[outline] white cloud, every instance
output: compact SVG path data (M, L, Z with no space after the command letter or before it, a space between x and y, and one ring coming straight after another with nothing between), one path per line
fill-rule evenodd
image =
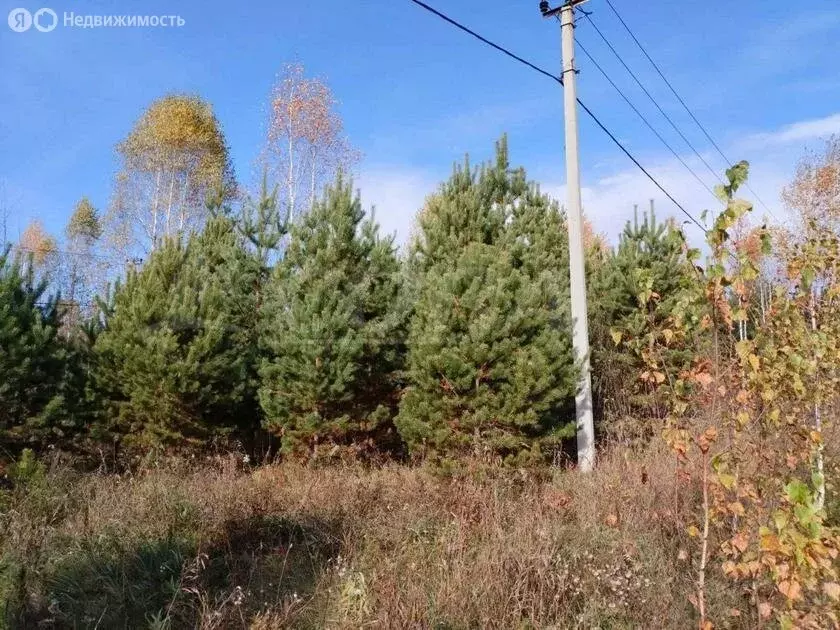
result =
M812 140L826 138L833 134L840 133L840 112L825 117L793 123L773 132L754 134L746 138L740 145L746 148L756 149L770 145L777 146L795 143L802 143Z
M593 181L584 180L582 191L584 212L596 231L607 237L609 241L615 242L626 222L633 218L634 206L638 204L640 213L646 211L652 200L660 220L673 215L680 221L689 220L660 189L638 169L627 169ZM651 173L689 213L699 219L703 209L714 206L716 200L675 160L662 162L649 168ZM565 205L566 189L564 184L549 184L542 189Z
M793 176L797 162L807 141L840 132L840 113L819 119L797 122L772 131L736 139L726 150L732 158L749 160L751 167L749 185L752 190L745 188L739 194L755 203L757 217L768 215L775 221L785 221L786 213L780 199L781 191ZM634 203L644 212L653 199L659 218L674 216L680 222L690 221L644 173L630 164L599 178L587 178L584 163L583 196L584 212L599 232L615 243L626 221L632 219ZM384 233L396 233L398 243L404 244L410 235L416 213L422 206L426 196L436 190L440 177L428 171L408 167L388 166L363 169L359 182L365 203L377 205L376 215ZM699 220L704 209L715 211L721 203L673 157L642 161L648 170L690 214ZM541 189L564 204L566 197L565 183L543 180ZM697 157L682 157L711 189L716 183ZM725 166L719 156L708 154L703 158L723 173ZM694 242L700 243L702 236L699 228L688 226L685 231Z
M584 181L582 192L584 211L596 230L615 243L626 222L633 218L634 205L638 205L640 213L648 209L652 199L659 219L673 217L681 223L686 223L686 233L694 243L701 244L703 237L701 230L652 182L639 169L629 168L591 182ZM786 215L780 199L781 191L792 175L798 154L777 153L772 155L738 156L747 158L751 164L749 184L753 191L744 188L739 195L754 201L756 216L760 218L766 215L777 221L783 221ZM675 159L665 159L649 165L649 171L689 214L702 223L702 212L707 209L713 212L721 206L720 202L704 187ZM684 159L711 188L716 183L698 160ZM565 203L566 185L550 184L542 188L561 202ZM708 162L711 156L704 156ZM768 207L760 204L758 198Z
M823 59L835 49L834 41L840 21L840 12L833 8L827 11L805 11L793 16L787 14L773 17L763 25L751 30L745 34L744 42L738 48L737 59L741 62L736 65L738 77L745 77L752 82L772 76L788 75L793 71L799 74L811 67L813 61Z
M373 166L368 168L363 167L356 183L361 192L363 205L367 208L374 206L376 219L380 226L381 234L395 234L396 243L401 246L407 243L417 213L423 206L426 196L434 192L440 179L425 171L406 167Z

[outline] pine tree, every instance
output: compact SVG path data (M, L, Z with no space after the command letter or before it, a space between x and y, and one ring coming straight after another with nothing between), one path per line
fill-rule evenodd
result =
M654 389L636 378L628 380L627 374L639 375L643 370L634 354L616 348L615 338L639 338L651 329L669 330L668 323L677 304L696 280L693 270L686 261L684 237L671 221L658 222L652 208L640 223L638 215L626 224L615 251L607 254L590 276L592 301L593 372L596 376L595 391L604 413L611 416L634 418L635 429L647 430L635 419L660 415L660 406L652 393ZM685 350L673 343L665 352L667 361L675 365L685 360Z
M168 239L155 251L141 271L130 271L124 284L117 290L95 344L97 387L106 401L99 435L112 433L124 437L126 442L144 445L197 444L211 436L228 434L253 419L255 327L252 284L254 271L229 220L219 216L210 221L201 234L193 236L184 246L179 238Z
M277 265L267 290L261 333L262 353L260 398L267 428L281 436L285 452L309 453L320 443L390 446L395 437L391 422L396 400L395 374L402 356L404 319L399 308L399 266L391 239L379 238L377 224L365 215L359 197L354 195L350 183L341 176L293 230L285 258Z
M272 261L279 253L284 239L287 235L290 218L287 211L284 215L279 209L277 197L277 188L270 189L268 183L268 175L264 173L259 196L255 200L249 197L244 200L241 210L235 218L235 225L244 237L262 269L267 270Z
M418 299L410 322L407 375L410 385L402 400L396 425L414 453L427 450L442 456L470 451L489 452L516 461L540 457L569 432L569 402L574 393L576 372L570 344L567 250L564 219L560 210L526 180L524 170L510 170L505 140L498 144L496 163L471 171L468 163L458 169L426 207L420 218L420 230L411 252L412 287Z
M102 228L98 212L87 197L83 197L77 204L66 228L66 235L69 240L80 240L84 246L91 247L102 234Z
M418 215L418 234L411 246L410 263L414 273L426 273L434 266L452 264L470 243L494 244L500 240L505 230L506 210L510 209L516 199L527 191L528 187L522 170L509 172L507 143L504 137L497 145L497 158L495 164L483 164L476 170L471 168L468 156L463 165L455 165L452 176L441 187L438 193L428 198L425 206Z
M57 299L46 295L46 281L35 282L33 264L23 266L19 257L12 259L8 248L0 254L0 427L2 441L8 445L46 439L52 435L53 428L61 419L64 401L61 395L61 385L64 368L65 354L57 335L60 322L57 307Z

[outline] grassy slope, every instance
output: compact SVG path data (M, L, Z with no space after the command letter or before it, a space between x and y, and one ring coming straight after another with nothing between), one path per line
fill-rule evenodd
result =
M3 512L2 592L6 626L87 628L358 628L362 626L388 628L685 628L696 624L688 596L692 590L691 562L684 553L691 548L677 524L682 508L668 454L650 453L640 458L608 457L592 477L571 472L543 473L504 471L476 464L459 475L445 477L425 468L340 466L311 468L288 464L249 469L233 456L200 463L175 461L130 475L76 475L60 468L6 496ZM713 575L710 598L724 616L731 592Z

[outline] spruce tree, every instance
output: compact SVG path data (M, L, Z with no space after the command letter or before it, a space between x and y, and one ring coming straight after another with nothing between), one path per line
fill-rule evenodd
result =
M538 459L570 433L570 401L574 394L576 372L570 342L567 247L564 218L557 207L528 182L522 169L510 170L505 140L498 144L496 161L473 172L468 163L456 169L452 177L428 203L420 218L420 230L411 251L412 286L417 298L410 324L407 377L410 384L402 399L397 424L412 451L443 456L466 452L489 452L513 461Z
M97 387L106 401L100 433L141 445L199 444L212 436L225 435L253 420L255 328L253 297L254 266L250 264L230 220L218 216L209 222L202 233L192 236L185 246L178 238L169 238L154 252L141 270L129 272L124 284L117 289L95 344Z
M285 258L276 266L267 290L262 316L261 339L262 352L260 401L265 414L265 427L281 436L285 452L310 453L318 443L391 446L395 436L391 422L396 401L396 374L402 355L404 318L398 308L400 291L399 266L391 238L380 238L375 220L366 217L358 196L353 194L351 183L340 176L298 225L294 225Z

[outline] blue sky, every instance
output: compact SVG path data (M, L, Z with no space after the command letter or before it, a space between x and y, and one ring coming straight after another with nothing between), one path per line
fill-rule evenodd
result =
M379 222L403 241L424 198L467 151L476 160L490 157L494 140L507 131L514 163L522 165L553 194L564 196L562 97L559 86L483 46L405 0L348 0L249 2L130 0L52 0L47 6L32 0L0 0L0 202L10 209L9 236L13 240L31 219L40 218L49 230L59 234L76 200L86 194L103 210L107 207L117 163L114 148L149 102L170 91L194 92L212 102L228 139L238 175L247 181L264 135L266 100L275 74L286 61L302 61L310 74L326 78L337 95L349 139L365 155L356 177L366 204L376 203ZM814 148L840 127L840 78L835 61L840 33L840 4L835 0L813 0L798 13L782 0L741 0L718 6L705 0L652 1L613 0L643 43L730 157L753 162L753 188L780 215L779 192L806 146ZM656 197L662 215L674 210L595 126L581 116L581 151L585 207L599 230L614 238L635 204ZM617 96L586 59L580 58L579 95L684 205L696 214L715 204ZM430 0L432 4L551 71L559 68L559 26L539 18L536 0ZM12 31L5 22L10 9L21 7L34 11L42 6L79 15L181 15L186 22L182 28L59 28L49 33ZM716 169L724 164L653 73L602 0L591 0L587 5L597 23ZM577 35L690 164L698 162L615 61L590 26L583 23ZM697 170L711 184L709 173Z

